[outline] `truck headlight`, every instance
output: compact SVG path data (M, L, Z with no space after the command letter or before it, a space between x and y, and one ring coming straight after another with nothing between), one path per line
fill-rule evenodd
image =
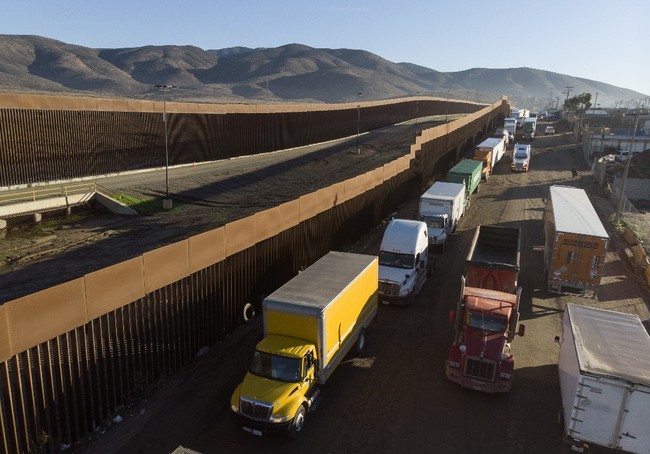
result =
M511 373L501 372L500 373L500 378L504 379L509 380L511 379L512 375Z
M402 289L400 292L400 296L407 296L409 292L409 289Z
M236 413L239 413L239 409L237 405L231 404L231 410Z
M290 419L290 416L286 415L288 416L271 416L269 419L270 422L275 423L281 423L285 422Z
M449 366L455 368L460 368L460 362L454 361L448 361Z

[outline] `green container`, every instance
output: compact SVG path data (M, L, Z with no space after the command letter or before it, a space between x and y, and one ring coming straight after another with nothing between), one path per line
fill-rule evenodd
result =
M449 171L447 175L447 181L455 183L465 183L467 194L467 198L478 189L481 180L482 166L482 161L475 160L463 159L451 169Z

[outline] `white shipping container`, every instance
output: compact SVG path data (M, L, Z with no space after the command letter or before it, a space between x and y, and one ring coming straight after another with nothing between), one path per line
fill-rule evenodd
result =
M566 308L563 321L563 338L561 344L558 364L562 403L562 412L564 435L577 448L593 443L602 446L634 453L650 453L650 339L638 316L568 303Z

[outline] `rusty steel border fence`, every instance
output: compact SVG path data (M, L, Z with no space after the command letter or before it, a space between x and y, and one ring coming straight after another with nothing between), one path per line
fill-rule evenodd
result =
M0 365L2 388L0 395L0 434L4 453L56 452L90 434L124 405L161 379L186 365L202 347L218 342L242 323L243 306L249 301L259 306L262 296L268 294L329 251L353 241L396 207L399 200L412 190L414 179L402 175L376 188L256 245L151 293L140 299L16 355Z
M417 113L422 116L474 112L485 106L460 101L453 102L437 99L422 99L418 101L403 101L390 104L365 103L360 107L359 126L357 122L357 106L340 106L334 110L269 112L260 114L250 107L251 112L233 112L209 113L167 111L169 135L169 151L165 153L165 136L160 113L152 111L59 110L27 108L3 108L0 95L0 161L9 165L0 166L0 188L70 179L76 179L165 166L168 156L170 166L224 159L285 149L351 136L357 133L358 125L361 133L411 119Z
M202 347L219 342L242 323L243 308L249 302L259 306L261 299L330 250L345 247L381 221L430 177L438 161L451 154L458 156L468 137L477 134L493 122L493 111L504 110L508 105L495 103L488 111L461 122L463 126L433 134L429 140L424 132L416 151L412 146L408 167L392 175L376 186L303 220L296 225L232 254L217 262L152 291L133 301L90 320L80 326L12 355L0 365L0 449L8 453L60 451L72 446L98 428L120 408L168 375L187 365Z

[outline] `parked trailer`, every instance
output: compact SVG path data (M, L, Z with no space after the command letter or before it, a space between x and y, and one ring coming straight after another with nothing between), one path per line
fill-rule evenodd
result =
M515 293L517 288L520 269L520 228L515 228L486 225L479 225L476 229L466 260L466 268L465 273L467 286L490 289L508 293Z
M604 269L605 256L609 238L607 233L584 190L579 188L555 185L551 186L544 213L545 256L545 274L549 291L559 293L578 293L584 295L596 296Z
M466 210L470 205L470 195L478 190L481 180L482 162L467 159L463 159L448 171L446 181L454 183L464 183L466 190L465 204Z
M563 332L559 355L558 366L562 407L559 413L565 440L572 444L572 449L580 452L590 444L636 453L650 453L650 338L638 316L568 303L563 317Z
M378 312L378 260L376 256L339 252L330 252L263 300L264 338L257 344L252 363L241 384L237 386L231 398L231 414L245 431L258 435L268 432L285 431L294 439L301 434L307 413L314 408L320 394L317 384L324 384L354 344L361 351L365 342L365 330Z

